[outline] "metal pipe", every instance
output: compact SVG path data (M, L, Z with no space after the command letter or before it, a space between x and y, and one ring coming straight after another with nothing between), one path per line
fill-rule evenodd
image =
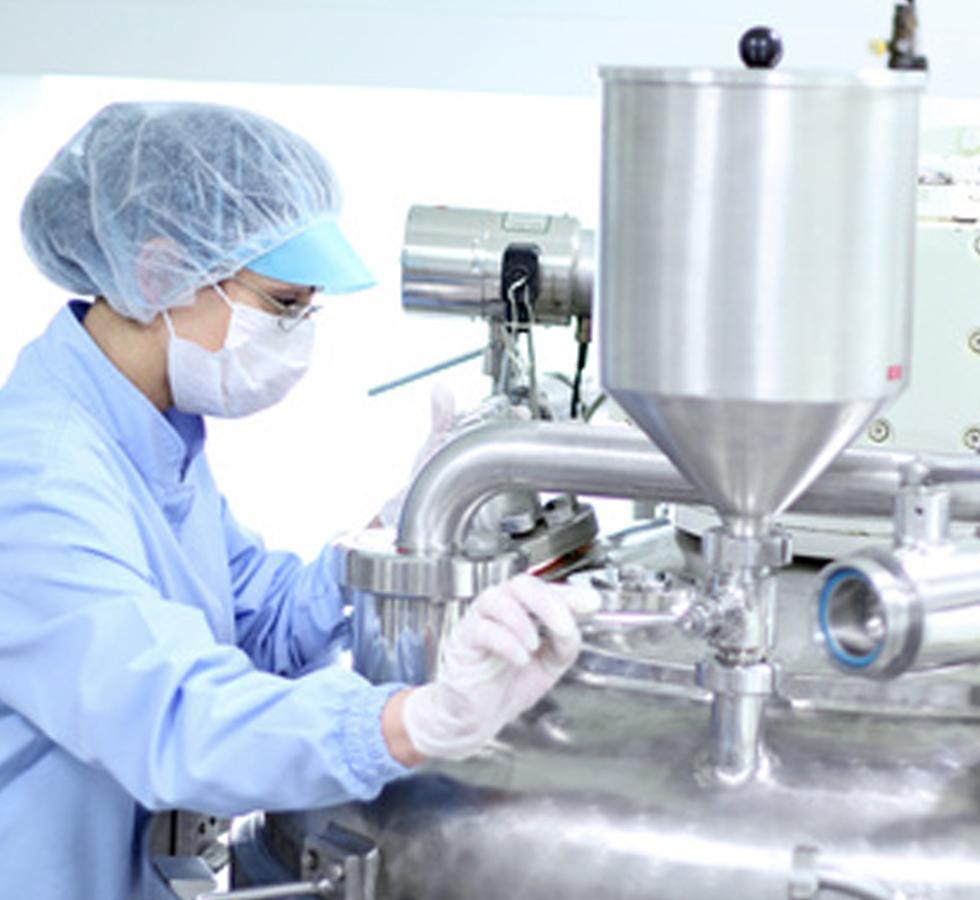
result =
M466 432L438 451L420 471L407 494L399 524L398 549L416 553L450 553L460 547L469 519L485 498L500 490L525 488L543 491L564 491L595 496L653 498L669 502L699 502L698 494L663 454L658 453L646 437L622 429L535 422L493 424Z
M417 476L407 495L399 524L397 544L403 552L445 554L459 549L470 518L484 499L504 489L524 488L543 491L568 491L576 494L691 504L705 502L697 491L644 435L624 428L561 423L496 423L463 433L435 454ZM891 516L907 470L911 465L924 466L927 473L963 472L965 465L960 457L922 456L913 453L851 448L843 452L789 508L793 512L841 516ZM952 484L952 518L980 523L980 494Z
M890 678L909 670L942 667L980 659L980 542L975 539L954 543L948 538L950 488L926 486L917 481L903 488L895 501L894 546L868 548L831 564L821 573L818 600L818 618L827 652L841 668L873 677Z
M845 671L877 678L892 678L907 671L943 667L980 660L980 542L975 540L932 547L869 548L832 564L823 571L818 599L818 615L825 646L831 658Z
M774 669L766 662L729 666L716 659L706 659L697 666L696 683L712 692L711 739L707 756L699 772L699 778L730 786L740 785L757 776L768 764L763 741L763 716L766 703L773 690L775 675Z
M764 759L762 731L763 715L767 699L765 696L716 693L713 697L711 715L711 749L710 753L711 773L718 782L739 785L756 776Z

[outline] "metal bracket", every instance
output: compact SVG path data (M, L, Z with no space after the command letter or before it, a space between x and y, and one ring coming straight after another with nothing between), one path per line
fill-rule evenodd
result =
M218 885L214 875L202 858L194 856L155 856L152 861L156 872L174 900L194 900L202 894L215 890Z
M381 860L380 852L374 841L332 822L323 834L306 836L300 854L301 881L285 884L277 884L224 891L215 890L217 882L201 857L155 857L154 864L168 891L168 896L177 900L268 900L306 896L342 900L376 900Z
M903 487L895 497L894 530L896 547L938 547L949 542L951 498L950 491L946 487L911 484Z
M372 840L358 833L331 822L325 833L305 836L300 862L302 878L312 880L324 877L339 881L342 891L342 900L376 900L381 860L380 850Z

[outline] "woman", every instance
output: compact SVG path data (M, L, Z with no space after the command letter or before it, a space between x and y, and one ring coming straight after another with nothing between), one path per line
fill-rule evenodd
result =
M215 486L204 453L204 415L239 416L259 411L281 399L306 370L313 348L314 294L358 291L371 278L337 227L339 196L333 172L310 144L274 123L245 111L205 104L115 104L101 111L61 150L32 187L21 214L24 243L42 272L63 288L94 301L72 300L22 353L0 397L0 883L38 899L116 900L138 894L140 832L152 810L184 808L226 817L251 810L313 807L369 797L427 757L459 758L473 752L550 688L574 659L579 645L571 592L524 576L482 593L448 640L438 681L419 688L373 685L332 662L349 637L332 547L307 566L290 554L270 552L235 520Z

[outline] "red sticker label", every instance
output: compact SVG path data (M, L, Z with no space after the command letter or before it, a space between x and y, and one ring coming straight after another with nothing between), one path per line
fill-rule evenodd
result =
M899 364L887 366L887 380L892 381L901 380L903 373L903 366Z

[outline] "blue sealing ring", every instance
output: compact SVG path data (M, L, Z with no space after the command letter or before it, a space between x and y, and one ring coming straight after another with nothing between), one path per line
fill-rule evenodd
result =
M873 664L882 652L883 643L879 642L868 654L858 655L847 652L833 636L830 629L828 609L831 595L838 584L844 580L857 578L871 586L871 581L856 568L842 568L835 572L824 584L819 597L819 622L829 650L834 659L841 664L850 668L865 668Z

